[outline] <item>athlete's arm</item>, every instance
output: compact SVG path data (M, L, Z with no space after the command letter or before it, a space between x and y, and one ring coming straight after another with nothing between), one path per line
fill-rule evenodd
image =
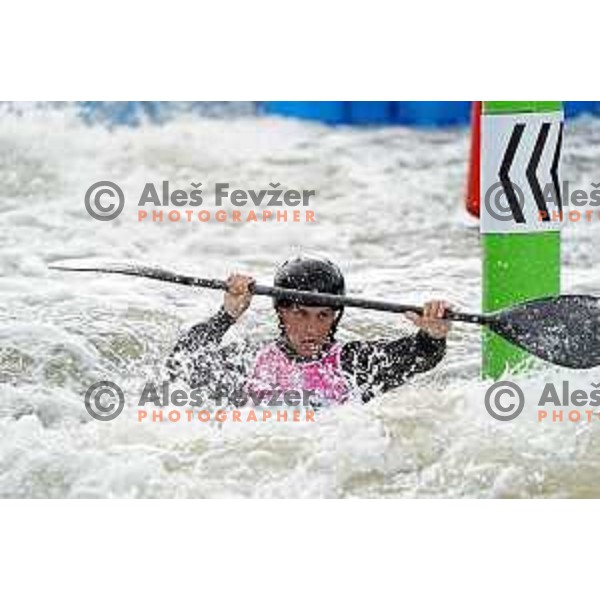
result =
M341 367L362 390L364 401L370 400L375 391L385 392L402 384L408 379L416 374L428 371L434 367L442 360L446 350L446 336L449 330L449 323L440 319L448 306L445 302L435 301L425 304L422 316L410 315L410 319L422 328L416 334L390 341L358 341L345 344L341 354Z
M225 354L221 355L219 347L226 332L246 310L251 302L252 294L249 288L254 279L238 274L230 276L227 280L228 288L224 296L223 305L219 311L208 320L194 326L179 339L166 363L172 379L180 378L197 387L205 377L202 373L210 370L210 364L225 358Z

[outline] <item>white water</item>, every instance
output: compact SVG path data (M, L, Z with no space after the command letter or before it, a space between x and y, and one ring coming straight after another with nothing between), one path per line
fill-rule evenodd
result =
M454 327L445 361L437 369L363 407L346 407L321 413L316 424L267 424L137 423L133 400L142 382L155 376L177 336L188 326L209 316L220 304L220 293L125 277L49 272L47 264L72 259L133 261L198 275L224 277L235 268L269 284L276 263L302 250L328 255L345 269L350 293L416 303L437 296L475 312L480 304L478 231L462 210L469 139L467 131L422 132L399 128L371 129L331 128L317 124L247 116L223 120L181 115L163 125L112 129L82 123L69 107L58 110L29 108L19 116L6 109L0 118L0 497L475 497L600 496L600 452L597 423L537 424L535 402L545 380L569 378L574 387L586 388L600 376L600 370L578 373L554 370L519 380L529 399L522 416L508 424L492 420L482 404L487 384L479 382L479 331L468 326ZM136 223L134 201L145 183L165 180L185 189L192 182L230 181L231 187L264 189L271 181L296 189L317 189L316 224ZM563 291L600 293L600 279L594 255L599 226L581 224L567 228L563 240ZM589 190L599 159L600 121L582 120L567 124L563 176ZM90 384L101 379L116 380L124 389L129 402L119 418L107 423L90 420L82 396ZM130 200L118 220L104 223L91 219L82 205L86 189L99 179L116 181ZM388 336L408 330L402 317L349 309L341 325L341 338ZM268 299L258 298L233 335L268 338L277 331Z

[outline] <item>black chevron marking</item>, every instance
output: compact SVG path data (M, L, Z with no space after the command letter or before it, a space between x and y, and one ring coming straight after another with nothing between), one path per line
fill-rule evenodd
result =
M520 123L515 125L505 152L500 169L499 168L498 176L506 196L514 218L517 223L525 223L525 219L517 197L513 187L509 172L511 167L525 127L525 124Z
M551 123L545 122L541 126L532 155L526 170L526 175L536 203L538 210L542 216L542 221L551 221L550 217L548 213L548 208L536 173L547 139Z
M563 208L562 203L562 198L560 184L558 177L558 169L560 162L564 124L562 121L560 124L555 151L552 164L550 171L553 184L555 191L558 211L561 212Z

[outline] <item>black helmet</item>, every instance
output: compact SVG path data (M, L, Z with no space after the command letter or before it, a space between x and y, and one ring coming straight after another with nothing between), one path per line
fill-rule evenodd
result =
M345 281L340 269L335 264L328 260L309 258L297 257L288 260L281 265L275 275L274 286L290 289L339 295L345 295ZM274 307L289 305L293 302L274 298Z
M339 295L345 295L345 283L343 275L338 266L326 259L297 257L285 261L278 269L274 278L274 286L290 289ZM293 301L274 298L273 303L275 308L293 305ZM342 306L334 323L330 334L332 339L343 313Z

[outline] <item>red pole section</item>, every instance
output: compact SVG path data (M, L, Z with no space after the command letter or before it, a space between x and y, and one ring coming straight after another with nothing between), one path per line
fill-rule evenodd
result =
M475 217L479 217L480 213L480 158L481 136L481 123L482 101L473 101L471 113L471 143L467 186L466 205L467 211Z

